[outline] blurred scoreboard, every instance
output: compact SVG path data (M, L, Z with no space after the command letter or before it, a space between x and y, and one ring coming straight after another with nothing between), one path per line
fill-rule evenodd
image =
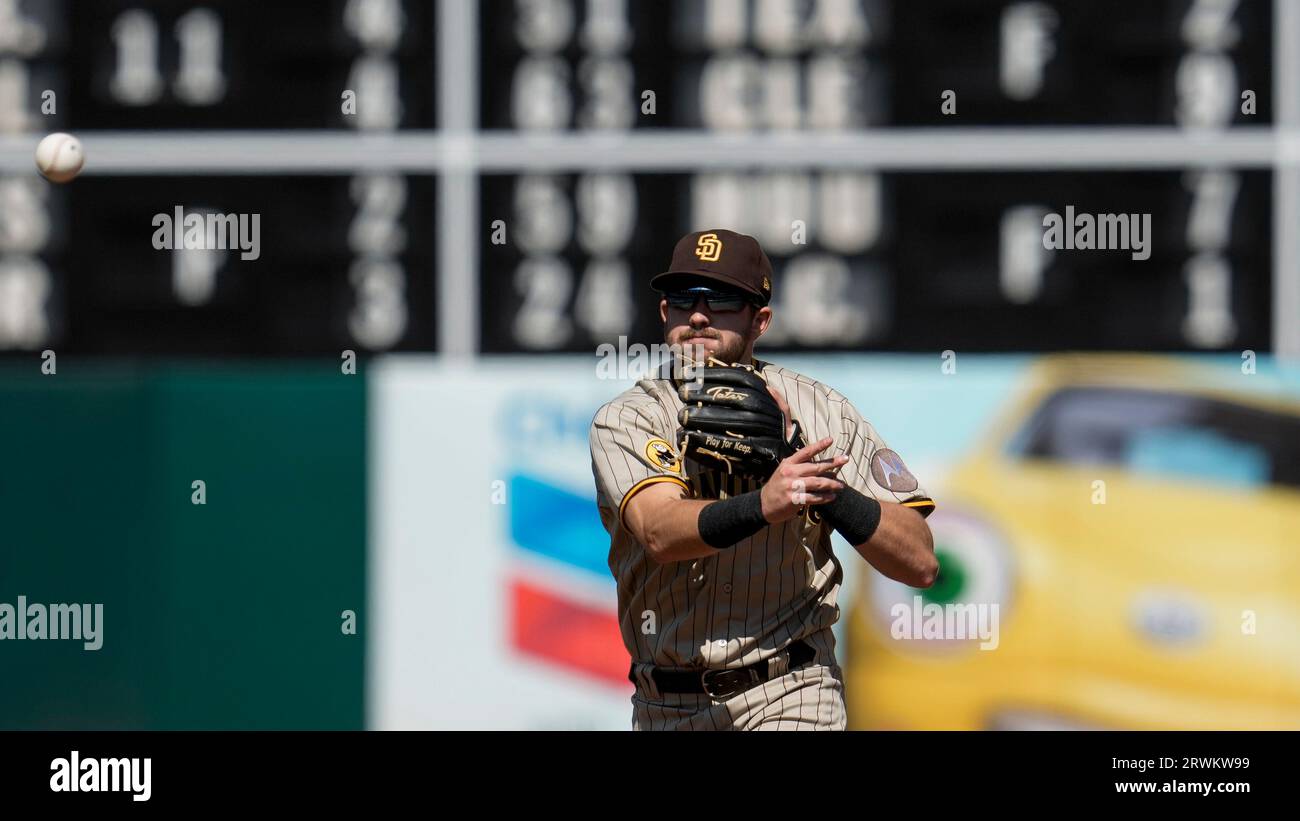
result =
M676 238L699 227L729 227L758 236L775 265L776 321L761 344L765 350L1271 350L1273 282L1273 168L1268 164L1145 165L1116 147L1114 167L1077 168L1048 157L1040 167L899 167L887 157L859 157L847 167L767 163L765 152L655 166L657 147L678 136L786 138L798 154L800 135L943 134L957 128L985 141L1050 132L1105 146L1118 134L1197 133L1210 140L1273 125L1273 3L1252 0L958 2L954 0L295 0L261 3L184 0L0 0L0 136L71 130L89 144L92 167L70 186L52 186L24 168L0 173L0 350L135 354L327 355L343 350L446 350L449 319L465 331L457 349L483 353L582 351L620 338L653 343L661 334L650 277L665 268ZM1043 218L1067 213L1150 215L1149 255L1044 248ZM155 249L153 219L179 208L186 214L258 214L261 246L254 260L224 249ZM215 169L150 157L157 140L193 137L195 149L220 144L222 132L267 135L258 155ZM464 140L461 151L375 168L372 139L448 135ZM311 139L352 136L358 161L294 172L268 170L278 156L290 167ZM611 140L598 169L548 160L551 148L596 135ZM136 160L96 173L93 138L102 131L125 138ZM474 145L501 139L518 162L479 167ZM470 196L447 184L450 175L469 173ZM443 122L460 100L469 121Z

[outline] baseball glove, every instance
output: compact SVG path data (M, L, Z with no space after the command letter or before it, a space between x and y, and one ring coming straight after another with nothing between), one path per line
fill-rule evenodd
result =
M796 420L790 440L785 438L786 420L779 406L768 390L765 378L751 366L725 363L711 357L705 365L695 366L691 374L694 378L681 385L678 395L686 405L679 413L679 422L682 427L680 453L700 464L726 473L768 478L781 460L794 453L801 445L801 431Z

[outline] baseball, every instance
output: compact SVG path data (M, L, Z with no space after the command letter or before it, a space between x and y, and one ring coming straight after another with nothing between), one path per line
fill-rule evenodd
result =
M66 133L53 133L42 139L37 148L35 157L37 166L43 176L55 183L65 183L76 177L83 167L84 161L84 153L80 141L75 137Z

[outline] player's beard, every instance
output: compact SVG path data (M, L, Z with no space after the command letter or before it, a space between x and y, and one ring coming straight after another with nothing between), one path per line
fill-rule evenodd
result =
M717 332L706 334L706 337L716 342L716 348L711 349L696 343L682 342L678 343L679 352L678 354L681 364L688 366L694 362L703 363L710 357L729 364L734 363L749 364L745 357L750 344L750 338L746 335L740 335L728 340ZM681 338L690 338L690 333L683 334Z
M748 338L744 336L738 336L732 345L721 344L712 355L717 359L729 364L732 363L749 364L745 357L749 342Z

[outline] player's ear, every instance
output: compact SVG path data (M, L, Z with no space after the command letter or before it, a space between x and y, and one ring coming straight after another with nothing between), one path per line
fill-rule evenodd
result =
M768 306L763 306L756 311L753 318L751 326L751 333L754 338L762 335L770 325L773 317L773 310Z
M667 318L667 310L668 304L666 298L661 298L659 305L659 310L661 321L666 322Z

